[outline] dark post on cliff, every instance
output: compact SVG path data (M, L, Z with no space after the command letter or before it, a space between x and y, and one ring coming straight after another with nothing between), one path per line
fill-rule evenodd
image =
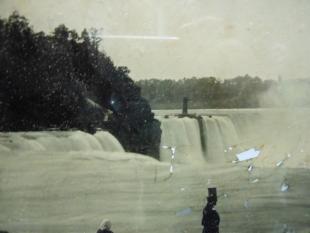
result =
M182 115L187 115L188 113L188 103L189 99L187 97L183 97L183 102Z

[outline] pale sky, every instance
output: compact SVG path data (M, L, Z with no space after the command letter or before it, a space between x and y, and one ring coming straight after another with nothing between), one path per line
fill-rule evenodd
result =
M71 29L76 29L79 33L84 28L102 28L103 41L102 48L112 59L116 65L128 66L131 71L131 77L135 80L153 78L175 78L213 76L222 79L232 78L238 75L248 74L254 76L259 76L264 79L277 79L279 75L286 79L293 78L310 78L310 66L309 62L310 48L310 0L304 0L65 0L0 0L0 16L5 19L13 10L17 10L29 20L35 31L43 30L49 32L62 23Z

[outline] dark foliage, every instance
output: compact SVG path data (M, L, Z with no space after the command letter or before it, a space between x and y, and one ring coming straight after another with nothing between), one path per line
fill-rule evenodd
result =
M174 108L181 109L182 100L184 96L188 97L190 101L189 105L192 108L255 108L260 107L259 99L261 94L267 91L271 87L275 85L275 81L268 80L264 81L257 77L252 77L248 75L240 76L232 79L221 81L213 77L198 78L194 77L189 79L177 80L159 80L155 79L149 80L142 80L136 83L142 88L142 94L150 103L152 107L157 109Z
M147 154L158 158L161 131L159 122L155 119L148 102L141 97L140 89L129 76L129 70L125 67L116 67L108 56L98 50L100 39L94 35L90 36L86 29L79 35L74 30L70 30L63 25L58 26L51 35L46 35L42 32L35 33L29 25L27 19L15 12L6 20L0 19L0 131L17 131L40 130L50 128L70 129L76 128L93 133L99 127L107 129L118 138L124 147L129 151ZM110 111L109 120L103 121Z

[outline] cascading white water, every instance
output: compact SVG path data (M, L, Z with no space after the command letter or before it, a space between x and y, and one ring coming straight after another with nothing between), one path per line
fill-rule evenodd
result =
M229 147L233 147L237 146L240 141L239 136L236 130L236 127L228 116L220 116L215 118L219 127L222 137L223 142L225 149L229 149Z
M270 160L273 165L281 158L289 154L300 154L299 157L294 157L290 159L290 164L298 164L307 159L304 151L308 149L308 134L309 130L308 110L290 111L280 110L276 111L266 110L253 110L241 111L227 110L226 112L222 111L210 114L201 112L203 115L202 128L200 129L197 119L185 117L181 118L170 116L170 118L158 117L161 122L162 133L161 146L176 146L175 162L180 163L197 163L230 162L236 159L235 154L251 148L262 148L262 152L260 157L257 162L261 160L264 162L263 166L267 166ZM93 135L78 131L56 132L58 131L45 131L41 132L20 132L0 133L0 153L9 153L13 151L48 151L59 152L82 151L97 151L124 152L124 150L116 138L109 133L104 131L99 131ZM160 161L171 161L171 150L160 147ZM203 151L203 145L205 145L205 151Z
M159 118L161 122L162 135L161 139L160 160L163 161L170 161L171 157L171 151L162 147L163 146L171 146L176 148L175 162L179 163L200 162L204 162L202 148L199 131L199 127L198 123L196 119L172 117L167 119L163 118Z
M205 136L205 141L206 149L205 153L206 159L209 162L223 162L225 161L224 156L222 156L224 149L225 146L223 142L220 130L219 125L218 125L215 117L204 117L204 123L203 132Z
M185 117L183 118L171 117L167 119L163 118L160 118L162 131L161 146L176 146L176 155L175 160L176 162L189 163L200 162L204 161L203 156L208 163L216 162L225 162L233 160L225 151L231 146L239 144L239 137L233 124L229 117L225 116L216 116L212 117L204 116L202 123L202 129L200 130L197 119ZM160 157L162 161L169 161L171 157L171 151L161 148ZM205 151L203 151L202 144L205 143ZM202 133L204 137L200 137ZM204 139L204 142L200 141Z
M225 116L214 116L212 117L207 116L203 117L204 121L203 134L204 134L206 149L205 154L207 162L226 162L234 160L228 152L230 148L235 146L239 144L239 137L236 131L235 127L229 117Z
M186 117L182 118L172 117L168 119L161 117L157 118L162 122L162 145L169 145L176 146L176 161L191 163L195 161L202 161L200 157L204 155L206 163L224 163L231 162L236 159L236 154L252 148L255 148L261 151L260 156L255 160L255 164L263 166L275 166L277 162L284 158L289 154L294 154L285 164L285 166L299 167L309 163L309 159L305 151L309 150L309 139L308 135L310 131L309 109L297 109L293 110L285 109L251 109L247 110L199 110L198 112L203 116L202 129L198 127L198 120L194 118L190 119ZM170 152L161 148L161 160L166 161L170 160ZM202 151L202 144L205 144L205 151ZM163 110L159 115L167 115Z
M82 151L101 151L124 152L124 149L114 136L107 132L103 131L99 131L93 135L80 131L64 131L60 132L54 131L45 131L41 132L20 132L0 133L0 152L21 151L50 151L59 152Z

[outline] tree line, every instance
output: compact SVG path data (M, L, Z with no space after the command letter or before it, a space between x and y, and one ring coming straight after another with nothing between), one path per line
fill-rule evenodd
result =
M310 96L305 90L310 88L310 81L305 79L277 80L263 80L258 77L252 77L249 75L234 77L233 79L221 80L214 77L203 77L199 78L195 77L176 80L167 79L161 80L157 79L141 80L137 82L142 91L142 96L148 100L153 109L182 109L182 97L188 97L190 101L189 104L190 108L248 108L271 107L287 107L293 98L299 95L299 100L294 102L294 106L306 106L310 107ZM299 101L302 97L304 101Z
M99 128L105 129L112 133L121 143L127 151L145 154L158 158L161 131L159 121L155 119L149 104L141 95L141 90L130 77L128 67L116 67L110 58L105 53L98 50L100 40L95 33L84 30L79 34L74 30L70 30L64 25L60 25L50 34L34 31L26 18L15 12L6 19L0 19L0 131L17 131L44 130L52 128L57 128L61 130L78 129L93 133Z

